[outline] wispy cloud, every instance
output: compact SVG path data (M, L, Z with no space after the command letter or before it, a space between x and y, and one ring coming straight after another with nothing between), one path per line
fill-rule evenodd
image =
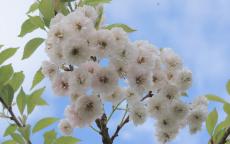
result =
M230 77L230 68L228 63L229 59L230 47L228 43L230 35L229 23L230 25L229 8L230 1L222 0L215 1L205 0L178 1L164 0L115 0L110 4L106 6L106 24L121 22L129 25L137 29L138 31L130 35L132 40L141 39L146 39L154 43L160 47L171 47L181 56L184 61L185 65L192 69L194 78L194 82L189 94L193 97L209 93L214 93L220 95L226 99L230 100L225 91L225 83ZM25 13L32 1L3 1L0 6L0 16L2 20L0 28L0 42L10 46L18 46L23 47L26 42L33 37L41 36L45 38L45 34L38 32L24 38L23 40L16 37L19 32L21 23L25 18ZM136 128L130 123L121 134L116 143L130 143L134 144L145 143L157 143L154 137L154 124L152 120L148 120L145 124ZM42 46L30 60L19 61L22 55L22 48L16 56L8 62L13 62L16 70L23 70L27 76L24 84L27 86L31 84L33 74L39 67L41 61L47 58L43 50ZM43 116L56 114L61 117L65 106L68 102L68 100L63 101L57 97L53 96L49 85L45 82L48 88L44 96L51 105L45 114L46 109L37 109L31 121L38 119ZM173 143L187 143L196 144L207 143L208 137L205 130L193 136L189 135L187 129L184 129ZM90 133L91 139L83 141L82 143L92 143L98 140L97 136ZM87 139L89 130L83 129L82 133L76 135ZM222 118L225 116L221 113Z

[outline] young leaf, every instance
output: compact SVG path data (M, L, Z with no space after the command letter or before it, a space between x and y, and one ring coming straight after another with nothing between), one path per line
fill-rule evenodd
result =
M7 65L0 67L0 86L7 82L11 77L13 73L13 69L11 64L10 64L8 65Z
M216 126L214 133L214 135L218 135L216 134L220 132L219 131L226 128L230 126L230 117L227 117L227 118Z
M49 131L48 131L43 135L44 139L44 144L53 144L56 139L57 135L57 133L53 130Z
M39 5L39 3L38 2L34 2L30 7L27 13L28 14L33 12L38 9Z
M8 59L14 55L18 49L19 48L10 48L3 50L0 54L0 65L6 61Z
M99 4L108 3L112 1L110 0L84 0L83 2L84 3L82 4L95 6Z
M12 87L11 86L7 84L8 85L3 86L0 92L0 96L6 104L8 108L9 107L13 104L12 103L14 95L14 91Z
M23 114L26 104L26 95L22 87L16 99L18 108L21 114Z
M44 30L45 30L45 25L43 21L40 17L41 16L29 16L30 18L31 23L36 26Z
M36 90L28 97L27 98L27 110L28 114L32 113L32 112L34 109L36 105L41 105L39 106L46 105L48 104L41 98L41 96L45 89L45 87L43 88L39 88L41 89Z
M44 74L43 76L41 69L42 71L41 67L36 73L33 79L32 85L31 88L32 89L44 79Z
M5 45L0 44L0 49Z
M221 129L217 134L214 133L212 137L213 142L217 144L218 144L223 137L225 133L225 129Z
M49 26L51 19L52 18L53 18L55 14L54 9L52 2L52 0L41 0L39 5L39 9L44 18L44 19L46 26Z
M115 27L117 27L122 28L125 32L130 33L136 31L136 30L131 28L128 26L124 24L120 24L118 23L116 24L112 24L105 27L105 29L109 29L109 30Z
M30 139L31 129L30 131L31 127L30 125L26 125L25 127L19 127L18 130L22 136L23 136L26 141L28 141Z
M206 127L208 131L208 132L210 135L211 136L212 136L214 129L218 119L218 114L215 108L212 112L210 112L206 120Z
M10 124L12 125L9 125L7 129L5 130L4 137L9 135L15 132L17 128L18 127L14 124Z
M58 119L57 118L47 117L49 118L45 118L38 121L35 125L32 131L34 133L35 133L45 128L54 123L58 121Z
M214 101L223 103L227 103L225 100L220 97L219 97L215 95L209 94L205 96L207 97L206 98L210 101Z
M223 106L225 113L226 111L226 115L227 113L230 117L230 104L226 104L228 103L224 104L224 108Z
M68 15L70 12L67 7L66 7L64 2L61 2L60 5L60 11L61 11L63 15Z
M12 134L11 135L12 139L20 144L25 144L24 140L23 139L19 134L15 133L14 133Z
M229 95L230 95L230 80L229 80L226 85L226 88Z
M71 136L63 136L61 137L56 140L56 144L75 144L80 141L80 140Z
M16 144L18 143L13 140L8 140L6 141L5 141L1 144Z
M23 72L23 71L19 72L14 73L13 77L10 79L8 83L11 85L14 90L15 91L19 90L18 89L22 84L24 80L25 76Z
M23 55L22 59L25 59L31 56L34 52L44 41L44 39L42 38L33 38L35 39L31 39L25 46Z
M38 28L38 27L32 24L30 20L31 19L27 19L22 25L21 27L21 31L19 35L19 37L22 37L31 32Z

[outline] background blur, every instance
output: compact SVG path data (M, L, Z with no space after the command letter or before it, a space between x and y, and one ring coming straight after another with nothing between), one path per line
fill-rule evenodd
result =
M189 95L188 101L198 96L210 93L218 95L230 101L230 96L228 96L225 89L225 85L230 76L230 44L229 40L230 36L230 0L113 0L110 4L106 5L105 13L106 17L106 24L119 23L125 23L138 31L129 35L132 40L144 39L148 40L159 47L171 47L181 56L186 66L192 70L194 78L192 87L188 93ZM28 91L31 85L33 76L40 66L41 62L47 58L43 45L29 60L20 61L25 43L32 38L40 36L45 38L47 34L37 31L21 39L17 37L20 31L21 24L26 18L26 12L33 1L21 0L14 1L1 1L0 8L0 43L8 46L21 47L14 58L9 60L8 63L13 63L15 70L19 71L24 70L26 77L24 84L24 89ZM120 137L116 140L115 144L156 144L157 142L154 136L154 124L153 120L148 120L144 125L136 127L131 124L127 125L120 134ZM49 81L47 79L39 86L46 85L47 88L43 96L50 105L45 107L36 109L29 121L33 123L46 116L63 117L63 112L65 107L68 103L68 99L54 96L51 90ZM188 144L206 144L209 138L204 126L201 132L194 135L190 135L187 128L182 130L175 140L170 143L175 144L185 143ZM76 129L74 134L82 140L81 144L101 144L100 139L96 133L89 129ZM7 121L0 120L0 144L2 141L2 137ZM41 134L35 134L33 138L34 144L40 144L43 142ZM215 107L221 110L221 105L216 105L210 103L210 111ZM225 114L221 112L219 120L224 118ZM57 125L52 126L47 129L56 129ZM111 127L115 124L112 120Z

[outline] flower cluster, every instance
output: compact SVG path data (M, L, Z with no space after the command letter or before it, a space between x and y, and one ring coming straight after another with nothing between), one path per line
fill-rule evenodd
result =
M204 97L200 97L191 104L187 104L181 100L181 96L183 96L192 83L192 74L190 70L184 67L180 58L171 48L164 48L160 49L148 42L140 40L133 42L129 40L128 35L122 28L116 27L107 30L101 23L98 29L94 28L98 18L98 12L101 7L97 8L89 6L84 6L65 16L58 14L52 19L46 42L46 51L49 57L50 61L45 61L42 66L42 73L51 79L54 93L59 96L70 96L71 101L70 105L66 107L65 112L66 119L62 120L59 126L64 134L70 134L73 128L90 126L89 125L104 113L103 107L103 103L111 102L114 106L122 102L126 103L129 116L134 125L139 125L144 123L148 117L152 117L156 119L156 134L160 142L164 143L170 141L178 134L179 130L189 124L190 132L194 133L201 128L202 122L205 120L207 112L207 102ZM102 63L106 60L110 63L106 66ZM121 86L121 81L128 86Z

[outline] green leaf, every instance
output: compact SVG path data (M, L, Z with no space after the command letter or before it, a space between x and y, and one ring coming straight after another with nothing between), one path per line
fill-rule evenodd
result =
M217 135L219 131L226 128L230 126L230 117L227 117L227 118L216 126L214 133L214 135Z
M49 26L51 20L55 15L54 8L52 2L52 0L41 0L39 5L39 9L41 13L43 16L46 26Z
M49 117L47 118L42 119L36 123L32 131L34 133L35 133L45 128L58 121L58 118Z
M99 10L97 20L96 18L95 28L98 29L99 29L103 16L104 10L102 6Z
M11 64L10 64L8 65L7 65L0 67L0 86L7 82L11 77L13 73L13 69Z
M214 143L217 144L218 144L223 137L225 133L225 129L221 129L217 134L214 133L212 137Z
M41 16L29 16L30 18L31 23L37 27L41 28L41 29L45 30L45 25L43 21L40 17Z
M39 88L41 89L36 90L28 97L27 98L27 110L28 114L32 113L33 109L34 111L35 106L40 105L40 106L44 105L48 105L47 104L41 97L41 96L45 89L45 87L43 88Z
M61 0L61 2L71 2L76 0Z
M53 130L49 131L48 130L45 134L44 132L43 138L44 136L44 144L53 144L56 139L57 135L57 133Z
M220 97L219 97L215 95L209 94L205 96L207 97L206 98L210 101L214 101L223 103L227 103L225 100Z
M23 71L19 72L14 73L13 77L9 80L9 84L11 85L14 90L15 91L19 90L18 89L22 84L24 80L25 76L23 72Z
M10 124L6 130L5 129L4 137L9 135L15 132L17 128L17 125L13 124L11 124L11 126Z
M12 139L20 144L25 144L24 140L23 139L19 134L15 133L14 133L12 134L11 135Z
M10 48L3 50L0 54L0 64L4 63L4 62L15 54L18 49L19 48Z
M7 84L8 85L3 86L0 92L0 96L7 106L8 107L10 107L12 103L14 95L14 91L12 87L11 86Z
M38 27L32 24L30 19L28 19L22 24L21 29L21 31L19 35L19 37L22 37L31 32L38 28Z
M212 136L214 129L218 119L218 114L215 108L212 112L210 112L206 120L206 127L208 131L208 132L210 135L211 136Z
M19 127L18 131L19 131L26 141L30 140L30 136L31 130L30 131L31 127L30 125L26 125L26 127Z
M225 112L230 116L230 104L225 103L223 107Z
M116 23L118 24L112 24L105 27L105 29L109 29L109 30L115 27L117 27L122 28L125 32L130 33L136 31L136 30L131 28L128 26L124 24Z
M42 38L34 38L30 40L25 46L23 55L22 59L25 59L31 56L34 52L44 41L44 39Z
M44 75L42 73L42 69L40 68L36 73L33 79L32 85L31 89L32 89L44 79Z
M5 141L1 144L16 144L18 143L13 140L8 140L6 141Z
M34 2L30 7L27 13L28 14L33 12L38 9L39 5L39 3L38 2Z
M56 144L75 144L80 141L80 140L71 136L63 136L61 137L56 140Z
M96 6L96 5L105 3L109 3L112 1L110 0L84 0L83 3L83 4L88 5Z
M24 110L25 110L26 102L26 95L22 87L17 97L17 100L16 98L18 108L21 114L23 114Z
M226 88L229 95L230 95L230 81L229 79L226 85Z
M61 11L63 15L68 15L70 12L67 7L66 7L64 2L61 2L60 5L60 11Z
M0 49L5 45L0 44Z

